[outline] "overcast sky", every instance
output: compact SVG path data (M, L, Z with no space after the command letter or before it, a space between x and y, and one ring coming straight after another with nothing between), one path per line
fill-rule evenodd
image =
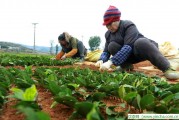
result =
M54 39L54 44L58 44L58 36L64 31L66 31L73 36L83 41L88 48L88 41L90 36L100 36L102 42L102 46L104 45L105 41L104 35L106 31L106 27L102 25L103 21L103 17L104 13L110 5L114 5L122 12L121 19L125 20L129 20L133 21L136 25L139 31L145 36L156 41L161 44L165 41L170 41L175 47L179 48L179 10L178 3L179 5L179 0L0 0L0 41L5 41L18 43L33 46L34 36L34 27L31 23L38 23L36 27L36 45L41 46L50 46L50 41Z

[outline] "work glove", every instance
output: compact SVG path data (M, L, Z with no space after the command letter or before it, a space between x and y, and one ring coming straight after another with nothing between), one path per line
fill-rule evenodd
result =
M66 56L64 54L61 58L61 60L65 60L66 58Z
M113 63L111 62L113 61L109 60L108 61L104 63L101 65L99 70L102 70L100 71L105 70L109 70L109 69Z
M103 62L104 61L100 60L96 62L95 65L96 67L100 67L103 63Z

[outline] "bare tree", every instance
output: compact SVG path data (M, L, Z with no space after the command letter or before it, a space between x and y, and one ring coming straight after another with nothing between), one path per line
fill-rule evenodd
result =
M53 54L53 48L54 40L50 40L50 54Z
M56 56L58 54L58 50L59 48L58 44L56 44Z

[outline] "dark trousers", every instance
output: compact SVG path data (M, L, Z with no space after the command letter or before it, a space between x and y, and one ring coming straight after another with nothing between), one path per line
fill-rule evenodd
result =
M136 40L133 45L132 53L129 57L121 66L125 66L125 64L132 64L147 60L149 60L154 66L159 67L157 68L163 71L163 72L167 70L170 66L170 64L168 60L162 55L158 48L158 44L155 42L146 38L140 38ZM122 47L122 46L115 42L111 42L108 47L108 51L113 55L115 55Z
M87 50L81 41L78 41L77 44L77 50L78 52L73 56L71 57L73 58L77 58L77 57L81 58L85 58L83 57L87 54ZM63 48L63 51L66 53L70 52L72 50L71 46L70 48Z
M86 57L87 51L87 50L83 44L83 42L79 41L78 40L77 46L78 52L72 57L75 58L77 57L84 58L85 55Z

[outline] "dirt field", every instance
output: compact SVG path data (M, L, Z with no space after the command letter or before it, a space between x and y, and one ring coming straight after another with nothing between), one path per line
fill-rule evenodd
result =
M41 105L43 111L49 114L51 118L51 120L67 120L70 115L71 115L73 111L74 110L65 106L66 105L59 104L55 107L51 109L50 106L53 102L52 96L51 92L47 91L48 90L42 87L38 86L37 85L38 93L38 101L39 105ZM12 107L16 104L16 100L12 99L9 99L9 102L4 105L3 110L0 116L0 120L24 120L24 116L21 114L17 114L17 110ZM134 71L139 71L144 73L150 76L156 75L162 77L164 77L162 72L160 70L156 69L152 66L150 62L146 61L134 65ZM85 68L87 67L94 70L95 70L99 69L95 67L92 63L88 62L84 62L82 65L64 66L65 67L75 67L80 66L81 68ZM106 106L110 106L115 105L120 103L120 100L112 98L108 98L103 101L108 105ZM179 80L172 81L171 79L170 83L175 83L179 82ZM133 109L132 113L139 113L138 111L134 110ZM124 110L120 108L116 111L119 111ZM17 66L17 68L24 69L21 67ZM33 69L35 69L34 67Z

